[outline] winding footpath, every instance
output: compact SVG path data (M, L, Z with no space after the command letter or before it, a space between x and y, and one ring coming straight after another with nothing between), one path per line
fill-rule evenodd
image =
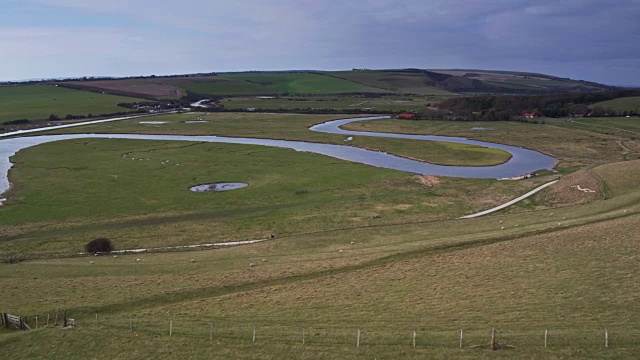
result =
M554 184L560 180L555 180L548 183L542 185L534 189L519 197L505 203L496 207L486 210L473 214L460 217L457 219L465 219L474 218L486 215L503 209L523 200Z

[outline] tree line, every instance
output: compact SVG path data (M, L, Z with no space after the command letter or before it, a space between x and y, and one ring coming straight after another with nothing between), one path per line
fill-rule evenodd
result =
M426 109L418 113L418 118L461 120L513 120L522 117L522 113L536 113L540 116L551 117L592 116L611 116L640 115L635 111L616 111L612 109L599 107L589 107L595 103L619 98L640 96L640 90L618 90L616 91L572 94L495 96L480 96L452 98L440 103L437 110Z

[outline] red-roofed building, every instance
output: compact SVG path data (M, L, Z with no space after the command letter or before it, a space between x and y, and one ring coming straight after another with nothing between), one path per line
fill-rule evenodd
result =
M415 119L416 115L417 114L409 113L402 113L397 116L398 119Z

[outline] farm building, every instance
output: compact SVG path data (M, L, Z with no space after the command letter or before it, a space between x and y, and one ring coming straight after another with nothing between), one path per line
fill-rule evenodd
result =
M402 113L397 116L398 119L415 119L416 115L417 114L409 113Z

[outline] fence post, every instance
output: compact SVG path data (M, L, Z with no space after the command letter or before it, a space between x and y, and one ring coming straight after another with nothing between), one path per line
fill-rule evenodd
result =
M38 329L38 315L35 316L36 329Z
M605 347L608 348L609 342L608 330L606 328L605 330Z
M496 333L495 329L496 328L492 329L491 342L491 350L496 350L496 346L495 333Z
M416 348L416 334L417 336L415 329L413 332L413 348Z
M210 341L212 340L213 330L213 322L211 322L210 325Z
M361 331L362 330L358 329L357 334L357 347L361 346L360 345L360 341Z
M172 334L172 318L170 321L170 328L169 335L171 338Z
M50 315L48 312L47 316L47 320L46 327L50 326L49 325Z
M545 329L544 340L544 345L545 349L547 347L548 333L548 329Z
M255 342L256 338L256 329L254 326L253 333L252 342Z
M460 334L459 347L462 348L463 348L463 329L460 330Z

